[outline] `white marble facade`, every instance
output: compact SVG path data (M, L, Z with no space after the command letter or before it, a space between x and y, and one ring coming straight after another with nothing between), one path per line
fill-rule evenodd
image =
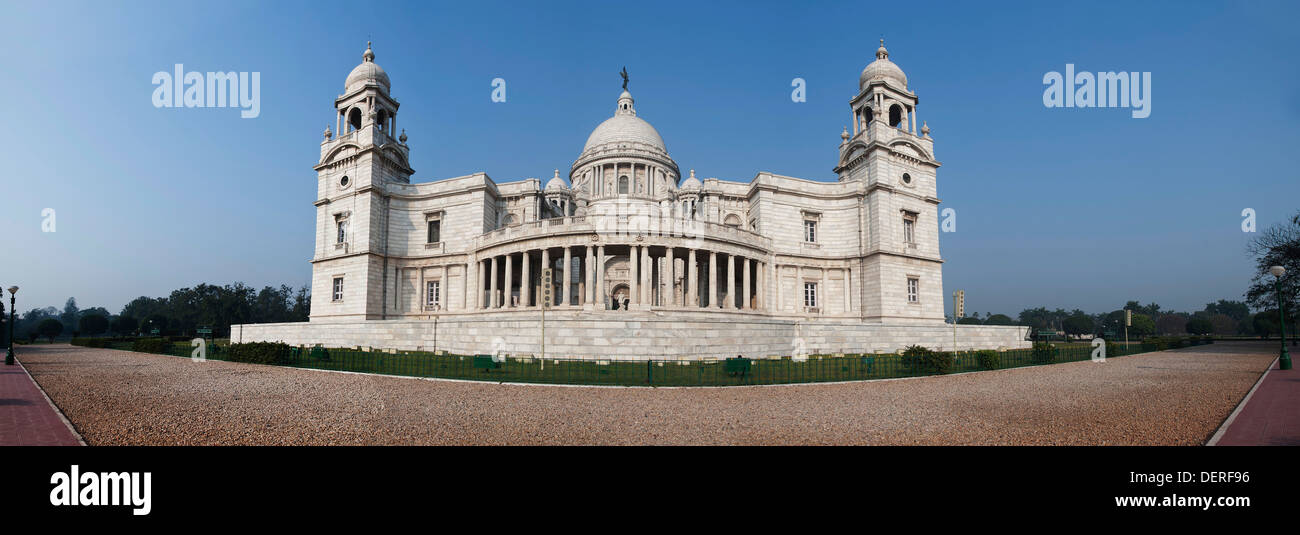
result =
M862 324L888 345L902 344L904 337L879 335L887 326L942 327L944 312L934 145L927 126L916 121L917 97L881 42L874 61L861 72L859 93L849 101L852 125L842 133L834 183L760 172L749 182L683 176L658 131L640 116L626 87L616 100L613 116L596 126L566 174L498 183L484 173L413 184L406 133L397 124L399 104L390 94L390 80L368 47L335 102L336 124L325 132L318 165L317 214L310 325L249 326L257 339L313 343L303 332L371 332L331 344L411 349L429 344L402 338L394 323L442 320L509 321L543 304L542 270L553 269L551 308L557 321L625 323L642 317L671 322L675 317L718 325ZM1022 328L982 329L981 346L1023 346ZM580 345L618 346L620 339L590 339ZM473 352L476 336L465 336L459 349ZM615 336L636 336L636 330L606 329Z

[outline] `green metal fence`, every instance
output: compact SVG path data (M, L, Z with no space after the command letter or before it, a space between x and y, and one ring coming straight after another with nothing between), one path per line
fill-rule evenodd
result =
M1063 344L1054 346L1000 351L963 351L949 356L952 360L947 370L937 371L920 359L894 354L813 355L806 358L672 360L658 359L630 360L583 358L538 359L533 357L435 354L426 352L397 352L291 347L275 355L274 364L292 367L422 377L501 382L624 386L726 386L872 380L979 371L1088 360L1092 358L1093 348L1086 344ZM1161 344L1148 343L1124 345L1108 344L1107 357L1117 357L1162 349ZM230 349L208 344L206 358L214 360L230 360ZM193 351L189 344L177 341L164 354L189 358ZM131 350L131 342L114 342L106 344L108 348ZM1195 345L1210 341L1192 339L1176 346Z

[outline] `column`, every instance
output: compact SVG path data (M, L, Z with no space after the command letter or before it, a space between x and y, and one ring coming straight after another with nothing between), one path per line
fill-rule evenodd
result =
M915 116L915 106L909 113L909 117L911 125L911 133L915 134L917 130L916 131Z
M853 268L844 268L844 313L847 314L853 311L853 288L849 286L849 280L852 280L849 275L853 273Z
M735 279L735 259L736 255L728 254L726 292L725 306L729 309L734 309L736 306L735 292L736 288Z
M781 271L781 266L777 264L774 264L774 282L776 286L776 297L777 311L784 311L783 296L783 277Z
M467 310L477 306L477 301L476 298L472 304L470 300L471 286L469 281L471 270L470 264L467 263L463 265L464 268L462 280L462 308ZM476 281L474 285L478 285Z
M531 262L530 251L526 250L522 252L522 268L521 279L520 306L526 308L530 306L532 301Z
M549 248L542 248L542 262L541 267L542 271L540 273L544 274L546 269L554 267L550 263ZM540 297L538 305L543 305L544 297ZM550 302L544 304L550 305L554 304L553 298ZM553 281L550 289L553 293ZM552 271L552 277L554 280L554 271ZM543 296L545 292L543 288Z
M687 272L685 296L686 301L684 305L695 307L699 307L697 275L696 249L692 248L688 250Z
M474 309L480 309L484 308L484 284L488 281L484 277L484 273L486 266L482 260L473 263L478 265L478 277L474 278Z
M504 308L513 308L514 304L512 296L513 290L513 253L506 253L505 258L504 291L503 290Z
M652 277L653 264L651 263L649 246L641 246L641 264L642 270L641 275L642 279L641 290L643 294L642 303L648 305L653 304Z
M495 255L491 258L490 269L490 275L489 279L490 283L489 290L489 308L497 308L498 300L496 287L497 260Z
M711 308L721 308L721 304L717 297L718 293L717 288L717 251L709 251L709 259L708 266L709 272L708 285L707 306Z
M584 305L590 304L594 302L594 284L593 248L588 244L585 251L584 274L585 285L584 292Z
M667 247L664 262L665 267L662 271L662 277L663 281L661 293L661 298L664 306L669 306L676 305L674 288L675 278L675 265L674 252L672 247Z
M598 245L596 253L597 256L595 269L596 291L593 301L599 310L605 310L604 271L604 249L603 245Z
M629 277L629 304L639 304L639 263L639 251L637 246L630 246L628 260L630 272Z
M443 312L451 309L449 295L450 290L449 285L449 267L445 263L442 268L441 279L439 283L439 289L438 304ZM427 282L426 284L426 292L427 290Z
M751 276L750 271L752 260L748 258L742 258L742 291L740 295L741 300L740 309L750 309Z
M570 247L566 245L563 252L563 270L562 293L560 305L565 306L572 305L571 293L571 284L572 274L571 270L572 266L571 251Z

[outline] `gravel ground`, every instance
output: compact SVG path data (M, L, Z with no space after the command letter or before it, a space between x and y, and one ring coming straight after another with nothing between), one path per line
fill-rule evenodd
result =
M1220 343L1207 346L1111 359L1105 363L1080 362L951 376L886 381L788 386L674 389L568 387L456 382L348 374L214 361L198 363L182 358L62 345L18 346L18 357L91 445L380 445L691 444L785 445L878 444L915 445L966 444L1017 445L1204 444L1273 360L1272 344Z

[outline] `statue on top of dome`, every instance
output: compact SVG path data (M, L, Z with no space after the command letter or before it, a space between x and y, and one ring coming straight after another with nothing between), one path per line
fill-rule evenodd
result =
M627 85L629 81L629 77L625 65L621 70L620 74L623 80L622 85L623 90L627 90Z

